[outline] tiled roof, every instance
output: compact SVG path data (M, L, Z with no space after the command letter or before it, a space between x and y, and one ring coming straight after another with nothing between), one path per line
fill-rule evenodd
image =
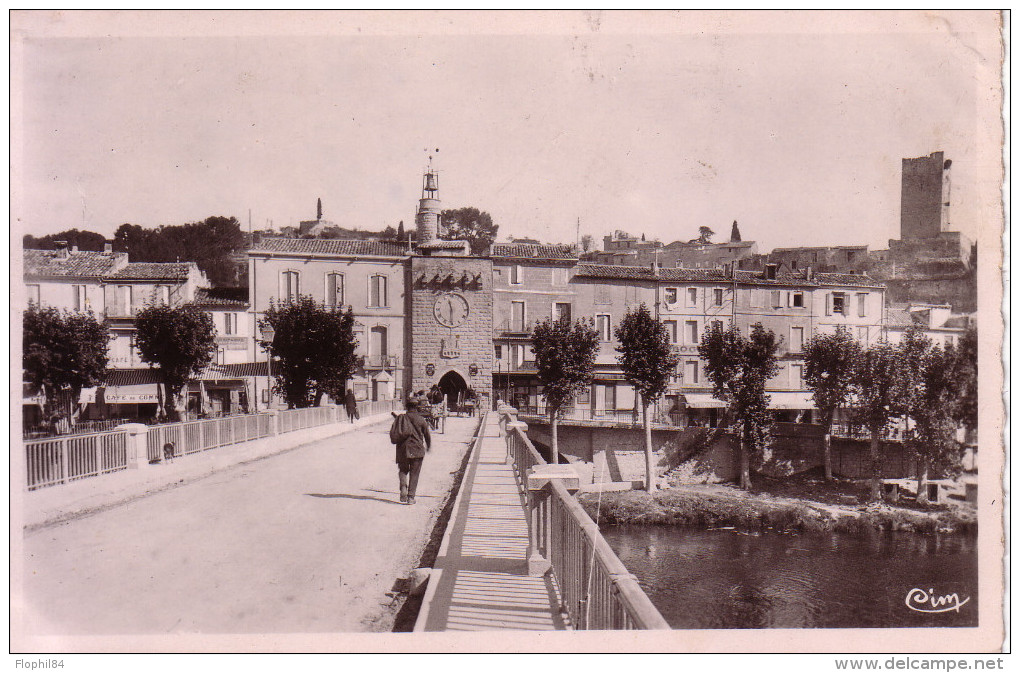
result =
M109 275L108 278L124 280L171 280L184 281L188 279L191 263L144 263L130 263L115 273Z
M50 277L57 276L80 277L101 277L111 274L119 265L126 264L128 254L87 251L69 252L66 258L60 258L58 251L48 250L24 250L24 275L29 276Z
M106 386L118 386L135 385L161 382L158 371L153 368L136 368L132 369L107 369Z
M236 308L240 307L244 308L249 305L249 293L247 287L238 288L228 287L221 288L197 288L193 304L205 308Z
M684 281L719 281L726 280L725 272L720 269L701 269L669 268L663 267L659 269L658 275L654 275L650 267L637 266L588 264L581 264L576 267L575 275L579 276L610 279Z
M634 280L688 282L729 282L736 281L743 284L770 285L790 285L809 286L828 285L864 287L883 287L883 285L865 275L855 274L815 274L812 280L806 280L804 273L779 272L775 279L767 279L764 272L756 271L735 270L733 278L729 277L724 269L696 269L661 267L657 275L647 266L602 265L598 264L581 264L576 267L575 275L584 277Z
M844 285L864 287L872 287L879 288L884 287L884 283L875 280L865 274L831 273L816 273L815 278L819 285Z
M215 380L232 379L246 377L266 377L268 374L267 362L248 362L246 363L218 364L211 365L204 370L198 378L208 381Z
M381 241L326 239L309 239L265 238L256 246L251 249L249 253L286 253L297 254L395 256L402 257L408 255L406 245L399 243Z
M908 311L904 309L894 308L891 307L887 309L885 322L887 327L909 327L915 323L913 315Z
M492 244L489 256L496 257L533 259L557 259L572 260L577 259L577 253L568 245L523 244L516 243L512 244Z

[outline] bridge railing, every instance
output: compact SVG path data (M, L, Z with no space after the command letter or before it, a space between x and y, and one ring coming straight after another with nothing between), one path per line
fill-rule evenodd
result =
M176 458L216 448L341 421L341 406L324 406L241 415L204 420L146 426L142 424L129 424L116 431L61 436L25 442L28 491L125 469L131 466L161 461L169 455ZM400 400L362 401L358 407L363 417L401 409Z
M517 421L516 410L502 405L499 410L501 427L504 431L510 458L521 489L527 489L529 508L529 573L542 574L549 568L557 579L563 608L576 629L587 630L670 629L668 624L640 586L635 576L627 570L570 490L570 482L577 483L576 476L558 477L574 473L568 465L565 472L546 463L526 435L526 424Z
M567 421L574 421L621 424L639 427L643 427L643 416L641 410L575 408L561 409L559 419ZM669 412L652 408L652 426L682 427L686 425L685 416L679 412ZM549 413L548 408L543 404L521 406L518 411L518 416L547 420Z
M36 441L26 442L27 478L27 489L32 490L125 469L128 465L127 454L127 432L123 431L105 432L63 436Z

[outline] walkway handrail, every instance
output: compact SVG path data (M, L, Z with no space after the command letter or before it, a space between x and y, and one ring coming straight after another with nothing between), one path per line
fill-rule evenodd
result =
M575 628L583 630L671 629L668 624L602 535L595 523L563 483L551 478L540 498L529 492L529 517L530 537L536 552L546 559L558 583L563 606ZM516 410L504 405L499 408L501 426L505 433L509 456L513 464L520 488L527 489L528 475L538 466L547 465L526 434L526 425L516 421Z

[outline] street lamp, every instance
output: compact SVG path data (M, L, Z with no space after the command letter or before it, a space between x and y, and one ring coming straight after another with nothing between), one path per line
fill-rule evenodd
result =
M262 337L265 344L264 348L267 355L267 410L271 409L272 391L272 378L271 363L272 359L271 346L275 336L275 331L272 326L267 324L261 328Z

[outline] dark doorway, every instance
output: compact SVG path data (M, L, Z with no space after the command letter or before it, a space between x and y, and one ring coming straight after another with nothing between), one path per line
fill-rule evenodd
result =
M459 413L465 397L465 393L468 387L462 376L455 371L450 370L438 381L438 386L442 392L446 403L447 409Z

